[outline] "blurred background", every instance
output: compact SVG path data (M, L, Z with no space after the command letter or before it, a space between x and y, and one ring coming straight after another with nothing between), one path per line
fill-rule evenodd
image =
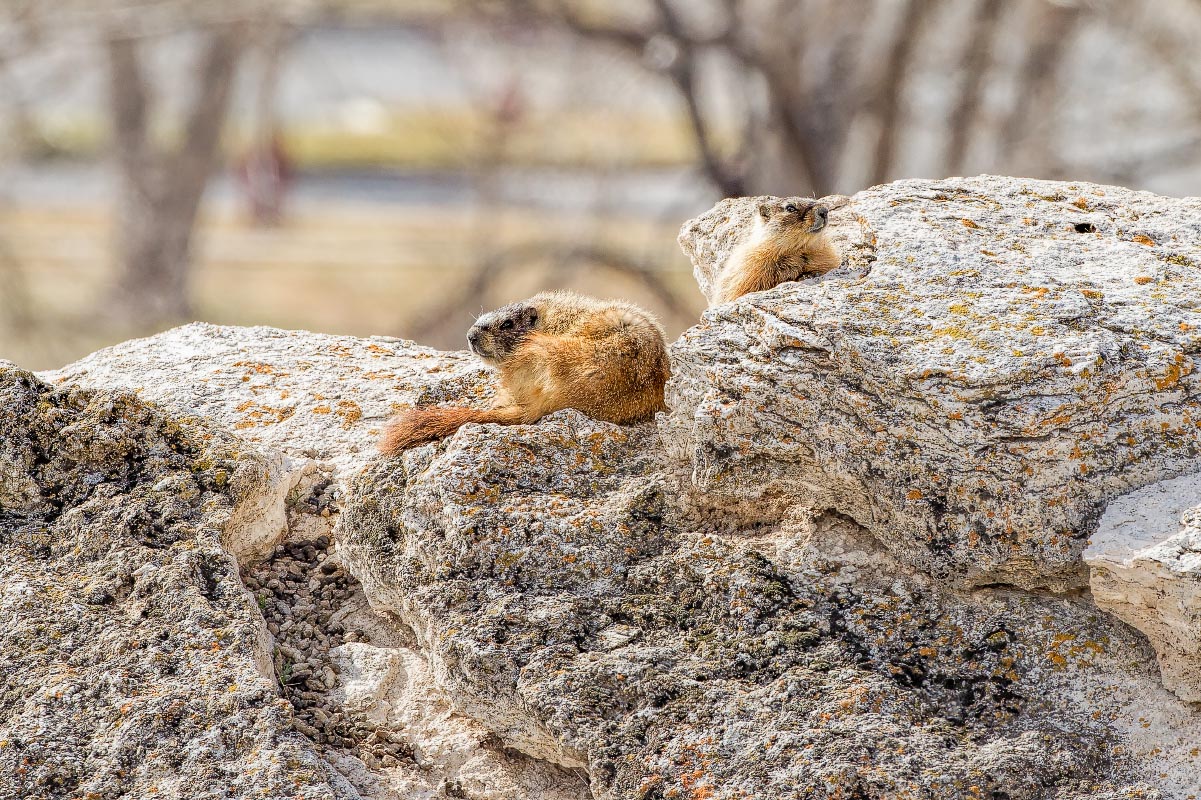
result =
M846 194L897 178L997 173L1121 184L1171 195L1201 194L1201 0L478 0L0 0L0 356L32 368L58 367L99 347L192 320L398 336L456 349L475 314L551 286L630 298L658 312L672 336L694 322L703 302L674 238L681 222L728 194Z

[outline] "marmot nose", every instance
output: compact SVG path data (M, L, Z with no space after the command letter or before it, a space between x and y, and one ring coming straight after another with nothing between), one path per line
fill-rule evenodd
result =
M480 330L474 327L469 330L467 336L467 340L473 349L478 345L481 334Z
M813 211L814 223L809 232L817 232L824 228L828 222L828 208L822 205L817 205Z

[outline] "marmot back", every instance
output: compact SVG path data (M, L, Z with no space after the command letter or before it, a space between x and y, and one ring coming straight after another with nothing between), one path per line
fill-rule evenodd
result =
M776 202L760 204L756 215L754 227L746 239L734 249L720 271L712 305L728 302L749 293L769 289L784 282L825 273L840 265L841 258L826 232L829 209L824 205L801 198L787 198Z
M447 408L416 409L400 413L390 424L380 448L389 455L451 434L466 422L491 422L499 424L529 424L552 412L571 407L599 420L622 424L645 422L664 409L664 385L671 372L662 329L652 315L632 304L619 301L604 301L565 291L545 292L481 316L467 334L470 348L478 357L497 368L500 387L493 409Z

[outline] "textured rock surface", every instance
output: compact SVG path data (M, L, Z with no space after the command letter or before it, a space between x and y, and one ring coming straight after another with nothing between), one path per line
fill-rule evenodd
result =
M1111 501L1084 556L1091 569L1092 594L1096 603L1146 634L1155 646L1165 685L1186 701L1201 702L1201 473L1156 483Z
M902 181L860 193L831 215L831 231L849 261L845 275L787 285L712 309L675 344L664 440L689 469L699 501L770 521L794 503L837 510L855 518L908 563L963 586L1000 582L1060 589L1085 584L1080 555L1107 499L1135 487L1201 468L1201 394L1193 362L1201 343L1201 199L1176 200L1111 187L985 177L942 181ZM746 201L727 203L684 225L681 236L702 280L712 274L736 239L729 231L750 213Z
M277 450L291 457L353 466L373 454L381 424L395 411L411 405L435 403L463 395L485 398L489 390L484 368L469 352L445 353L384 336L365 339L265 328L237 328L195 323L148 338L129 341L100 351L43 377L52 384L79 384L126 388L153 402L199 414L264 451Z
M384 800L464 795L481 800L573 800L587 795L579 775L509 752L480 725L456 712L432 679L423 654L411 648L413 635L403 626L369 611L356 580L348 586L336 556L325 554L326 537L338 515L340 485L373 454L381 423L398 408L467 396L486 403L492 387L481 364L467 353L441 353L393 339L359 339L266 328L243 329L194 324L104 350L43 378L63 387L86 386L137 393L137 397L163 404L172 413L227 432L264 470L256 491L245 493L230 515L223 540L244 562L244 578L265 615L274 646L265 649L263 670L277 678L283 694L295 707L291 722L363 797ZM405 663L408 682L394 681L372 707L343 708L347 697L363 689L361 675L340 673L346 642L377 648L390 663ZM423 713L406 707L388 692L421 699Z
M958 594L896 562L851 521L800 515L775 529L725 530L680 513L655 429L621 429L564 412L523 428L482 427L367 468L352 485L337 532L345 559L376 603L390 609L412 628L435 673L463 709L513 748L588 773L594 798L758 797L1073 798L1148 796L1186 797L1200 771L1198 716L1160 687L1146 643L1086 602L995 589Z
M125 389L180 412L201 415L213 424L233 432L272 464L271 488L240 509L230 537L234 551L245 556L263 556L293 527L307 524L310 539L329 530L310 517L298 517L289 510L314 484L371 456L383 422L400 408L436 402L463 395L486 399L490 391L483 367L469 353L443 353L392 338L362 339L265 328L242 329L195 323L144 339L130 341L100 351L58 371L42 374L52 384Z
M194 325L106 350L46 377L56 385L4 382L0 447L0 607L20 624L1 630L0 797L167 796L679 800L745 798L1071 800L1133 798L1196 800L1201 779L1201 711L1163 688L1147 639L1076 591L1055 596L1030 587L1074 588L1086 572L1079 555L1105 501L1133 487L1196 469L1193 374L1198 205L1092 186L990 179L884 186L857 196L832 216L848 265L819 283L789 285L713 310L676 344L671 416L625 429L563 411L528 427L466 426L450 439L386 461L372 451L381 423L397 406L489 397L487 374L465 353L438 353L398 341ZM738 203L685 229L700 275L738 235ZM1187 656L1187 603L1170 625Z
M269 465L245 451L231 434L194 423L183 424L128 394L80 391L56 392L27 373L0 365L0 602L0 798L125 797L198 798L262 797L351 798L355 792L317 757L310 743L291 731L292 709L276 693L266 632L252 600L242 589L234 561L221 546L220 536L237 504L264 490Z

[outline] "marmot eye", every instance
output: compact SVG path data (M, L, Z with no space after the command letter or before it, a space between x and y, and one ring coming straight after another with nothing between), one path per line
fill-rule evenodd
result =
M500 330L509 330L513 328L515 323L510 319L506 319L500 326Z
M790 203L785 206L785 211L791 213L796 213L797 209L796 205Z

